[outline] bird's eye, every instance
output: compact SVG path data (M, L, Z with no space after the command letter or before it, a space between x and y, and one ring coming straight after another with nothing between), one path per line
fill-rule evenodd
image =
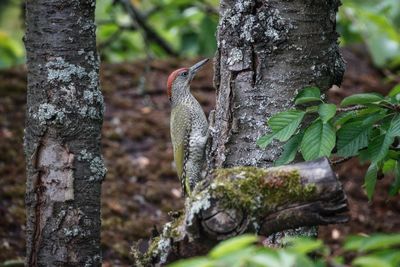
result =
M183 72L180 74L184 77L185 77L189 74L188 73L187 71Z

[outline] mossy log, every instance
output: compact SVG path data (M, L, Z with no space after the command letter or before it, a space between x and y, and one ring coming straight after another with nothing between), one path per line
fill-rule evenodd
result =
M206 253L211 248L220 240L247 232L251 232L266 236L287 229L291 229L303 226L321 225L343 223L348 220L346 198L340 183L331 168L328 160L324 158L314 161L266 169L251 167L239 167L216 170L209 178L210 182L201 189L197 188L192 196L186 200L184 213L173 221L165 225L162 234L151 241L145 253L141 253L137 250L133 250L137 266L158 266L179 258L190 257Z

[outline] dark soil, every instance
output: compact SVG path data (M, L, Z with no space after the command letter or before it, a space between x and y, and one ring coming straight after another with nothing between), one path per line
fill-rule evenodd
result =
M168 73L178 67L192 63L171 60L152 62L147 69L145 63L104 65L102 69L102 85L107 105L103 131L103 151L108 169L107 177L103 184L102 211L102 241L104 266L125 266L130 264L130 247L134 241L148 238L155 227L159 229L168 219L168 212L182 208L183 204L180 188L172 163L173 157L169 134L169 103L165 93L165 83ZM25 179L24 159L22 145L25 106L26 71L24 67L0 72L0 263L6 260L24 257L24 240L25 218L24 201ZM340 241L349 234L381 232L400 232L400 197L390 198L386 192L393 177L386 177L379 181L374 200L369 204L362 186L366 167L359 164L355 159L341 165L336 168L348 197L351 217L351 221L346 224L320 227L320 237L330 244L334 252L338 251ZM336 103L348 95L365 91L377 91L386 93L391 85L383 83L383 75L372 67L363 49L345 49L344 54L349 66L342 87L333 89L329 94L331 99ZM215 92L212 86L212 67L209 63L193 83L193 92L208 112L214 105Z

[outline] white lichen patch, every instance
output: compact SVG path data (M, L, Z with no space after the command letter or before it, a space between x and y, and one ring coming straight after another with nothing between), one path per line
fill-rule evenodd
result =
M89 177L89 181L94 181L101 182L104 178L107 172L107 168L105 167L104 160L102 157L98 157L98 156L94 157L93 154L92 154L85 149L81 151L80 152L77 158L80 161L84 161L89 162L89 169L91 174Z
M248 16L244 24L241 32L240 37L241 38L248 42L254 42L254 40L252 32L257 28L256 17L254 16Z
M63 232L66 237L76 237L80 234L81 230L80 230L79 226L74 226L70 228L63 228Z
M107 169L104 164L104 160L103 159L99 157L95 157L90 163L90 170L92 174L93 175L89 177L89 181L102 181L104 178L107 172Z
M75 76L79 78L83 78L86 74L86 72L84 68L64 61L65 60L61 57L57 57L52 60L46 63L47 73L48 71L48 76L47 78L49 82L63 82L67 83L72 81L72 76Z
M250 8L251 5L253 1L247 0L243 1L238 1L236 2L234 7L237 12L243 12L249 8Z
M199 214L201 210L206 210L211 207L211 204L210 197L209 193L202 193L197 195L196 195L195 199L189 201L189 202L185 203L185 205L191 208L186 208L187 211L185 220L186 222L186 227L187 227L191 226L194 220L195 216Z
M66 62L62 57L56 57L45 64L48 74L47 78L50 83L59 84L60 82L66 84L60 86L59 92L63 92L61 96L65 102L70 108L67 109L76 110L83 117L87 117L91 119L100 119L105 109L103 97L99 88L99 81L98 68L99 62L93 51L87 52L83 48L76 53L81 56L85 55L85 61L95 69L87 72L83 67ZM64 119L65 111L56 110L46 106L42 113L38 116L42 124L49 120L49 117L54 118L54 113L57 113L57 121L59 122ZM73 79L84 79L85 77L89 83L83 93L83 97L84 103L80 103L76 101L77 94Z
M243 55L242 51L238 48L234 48L229 52L229 56L227 60L227 64L231 66L235 65L237 63L241 62L243 59Z
M55 107L54 105L48 103L44 103L39 106L39 107L37 112L33 114L33 118L38 119L40 124L43 125L51 124L52 123L56 123L60 124L64 123L66 115L66 113L65 109L60 110Z
M86 261L84 267L90 267L97 266L101 265L102 261L102 259L101 255L97 255L99 254L96 255L92 257L89 257Z

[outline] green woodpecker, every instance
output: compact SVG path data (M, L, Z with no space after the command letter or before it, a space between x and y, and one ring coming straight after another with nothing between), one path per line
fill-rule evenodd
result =
M183 194L190 195L196 184L202 179L201 175L205 162L205 149L208 136L208 123L204 112L202 108L190 91L190 84L197 72L209 59L205 59L188 68L181 68L176 70L169 75L167 83L167 90L172 109L171 110L170 129L175 161L177 172L181 182Z

